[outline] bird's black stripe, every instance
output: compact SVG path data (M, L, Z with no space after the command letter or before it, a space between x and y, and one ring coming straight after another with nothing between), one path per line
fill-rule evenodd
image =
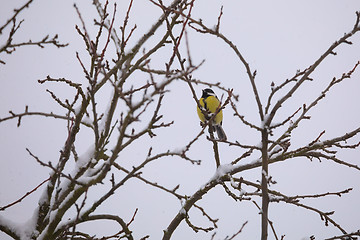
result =
M203 99L204 105L205 110L208 112L209 112L209 110L207 106L207 102L206 101L207 97ZM206 120L209 120L211 118L207 115L205 116Z

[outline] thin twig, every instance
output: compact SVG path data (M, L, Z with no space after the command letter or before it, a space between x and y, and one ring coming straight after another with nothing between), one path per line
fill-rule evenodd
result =
M3 207L0 207L0 211L3 211L8 208L17 204L18 203L19 203L25 198L34 192L39 188L45 183L50 180L50 176L49 178L45 180L38 185L33 189L30 191L29 191L23 196L17 200Z

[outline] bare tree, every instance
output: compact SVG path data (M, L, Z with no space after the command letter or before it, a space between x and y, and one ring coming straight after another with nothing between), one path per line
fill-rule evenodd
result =
M116 19L118 8L117 4L95 0L93 4L99 14L93 25L98 31L93 37L80 8L74 5L80 22L76 29L84 44L87 54L87 60L76 52L76 58L84 74L85 81L48 76L39 80L39 84L66 84L74 93L72 99L62 99L52 90L47 90L53 100L62 108L64 113L30 111L28 105L21 114L10 111L10 115L1 118L0 122L15 120L20 128L22 118L35 115L67 121L67 135L57 161L45 161L29 148L25 150L40 165L49 169L50 177L17 200L1 207L2 212L17 204L45 184L45 188L35 211L33 226L25 231L14 226L4 218L0 217L0 230L15 239L135 239L130 225L137 219L137 209L129 221L119 215L99 212L100 206L106 205L108 199L126 185L132 179L137 179L174 197L182 203L182 207L170 221L163 233L163 239L170 239L183 220L194 231L212 232L217 226L217 222L198 201L217 186L221 186L229 197L237 201L251 201L261 212L261 240L269 239L269 226L276 239L284 239L276 234L275 227L268 214L270 202L280 202L298 207L318 214L324 223L338 229L340 234L329 239L352 239L360 235L359 231L348 231L332 218L333 212L327 212L307 204L303 200L332 196L341 196L352 191L352 186L343 190L305 195L290 195L271 189L275 182L268 168L270 164L279 163L296 158L327 160L360 171L360 167L338 157L337 152L358 149L360 142L358 138L360 127L329 139L324 139L325 130L319 130L317 137L305 145L292 147L291 142L294 132L304 120L310 120L309 112L316 108L319 102L324 100L333 87L352 77L360 62L355 63L344 75L334 77L315 99L306 99L302 106L296 107L288 116L278 123L274 121L285 103L307 82L313 81L312 75L326 58L335 54L339 45L351 45L351 38L360 31L360 13L356 11L354 27L331 45L318 59L302 70L298 70L295 75L278 84L270 82L271 93L264 97L258 88L256 73L236 45L221 32L222 8L219 15L214 17L216 25L211 27L192 17L195 0L175 0L168 5L160 1L148 0L163 13L139 39L132 39L137 26L129 26L133 0L126 6L125 17L120 21ZM215 175L194 193L179 193L179 184L173 189L142 176L142 171L151 164L165 158L179 158L191 164L201 164L201 160L192 159L191 151L200 138L205 137L207 128L211 128L211 120L216 114L205 113L211 118L186 145L176 150L154 151L152 143L169 128L173 126L174 121L163 121L162 106L171 86L180 81L186 85L194 100L194 106L200 106L194 84L216 88L227 94L218 110L226 108L232 110L236 120L259 134L261 145L251 145L234 140L218 141L210 130L207 140L211 142L217 169ZM256 103L261 125L248 120L237 106L238 97L232 90L219 83L212 83L193 78L193 74L204 62L193 63L187 35L191 30L200 36L211 35L220 39L238 57L240 66L245 70ZM51 44L61 48L68 44L59 42L57 34L51 38L45 36L39 41L13 43L13 37L21 27L22 21L18 22L19 14L31 5L32 0L16 10L0 29L0 35L8 28L8 39L0 48L0 54L12 54L16 48L28 45L44 46ZM119 225L114 234L106 236L92 236L79 226L90 222L111 220ZM138 141L147 151L146 157L129 169L121 158L121 154ZM80 133L83 129L90 130L93 138L87 154L78 154L77 143L82 140ZM220 160L219 144L240 149L242 153L234 159ZM197 208L212 226L206 227L197 226L191 221L190 213L191 208ZM261 176L261 181L255 182L241 177L241 173L256 168ZM87 197L102 183L107 192L90 202ZM106 90L111 90L111 99L106 108L100 105L100 95ZM153 67L151 59L165 51L167 56L162 58L163 67ZM235 239L247 225L245 221L236 233L225 239ZM152 139L144 144L146 136ZM256 199L261 199L261 206L257 203ZM131 47L129 40L136 42ZM4 67L5 61L0 60ZM151 40L152 44L145 45Z

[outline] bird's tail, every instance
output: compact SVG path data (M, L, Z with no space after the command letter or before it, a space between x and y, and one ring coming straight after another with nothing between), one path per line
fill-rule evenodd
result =
M214 126L218 136L219 140L224 141L228 140L227 139L227 137L221 125L216 125Z

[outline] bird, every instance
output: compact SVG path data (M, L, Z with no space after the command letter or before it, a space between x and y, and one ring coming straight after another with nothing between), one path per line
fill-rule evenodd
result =
M209 88L207 88L202 90L202 95L200 99L199 98L199 102L202 108L203 108L203 111L197 106L197 113L200 119L201 123L202 124L211 119L213 113L218 112L214 118L212 120L212 126L215 130L219 139L219 140L226 141L227 137L222 127L223 115L223 114L222 110L218 111L218 109L220 106L220 102L213 90ZM205 111L207 116L205 116L203 112L204 111ZM215 131L211 128L210 126L210 131Z

